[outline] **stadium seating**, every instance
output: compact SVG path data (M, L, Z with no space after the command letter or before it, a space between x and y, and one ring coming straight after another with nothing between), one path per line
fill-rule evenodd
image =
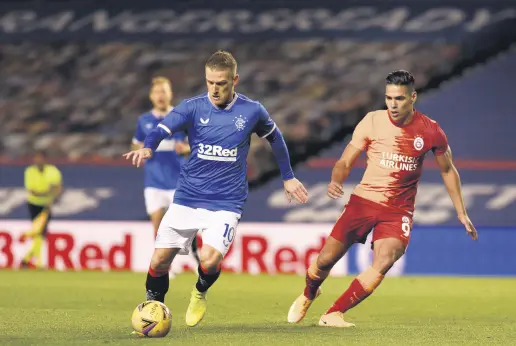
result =
M291 146L327 140L341 126L354 124L362 115L364 107L380 106L383 99L382 85L384 76L392 70L400 68L410 70L415 76L419 87L424 86L433 75L447 71L462 56L458 46L440 43L422 42L388 42L316 39L304 40L261 40L241 42L237 40L203 41L176 40L159 44L133 43L79 43L45 44L25 43L0 45L1 62L0 75L3 86L0 92L0 112L5 115L1 121L0 155L14 158L29 155L35 149L47 148L51 155L70 159L104 157L117 158L129 147L137 116L151 107L147 97L150 79L157 74L169 77L174 82L175 102L205 91L203 65L208 56L218 49L226 49L232 52L240 63L241 83L237 90L264 104L283 131ZM268 170L273 166L268 145L265 141L253 140L249 162L252 176Z

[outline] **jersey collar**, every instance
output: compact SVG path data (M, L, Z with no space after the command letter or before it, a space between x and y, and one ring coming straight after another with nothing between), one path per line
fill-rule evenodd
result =
M214 104L209 96L209 93L207 93L207 97L211 105L216 109L220 111L220 110L224 110L226 111L231 109L236 102L239 96L238 93L235 92L234 98L233 99L231 103L227 105L224 109L220 109L219 107Z
M409 126L414 123L414 121L418 115L419 113L414 107L412 118L410 122L406 124L396 124L392 119L389 110L387 110L389 121L390 119L391 124L395 126L400 128L404 128Z

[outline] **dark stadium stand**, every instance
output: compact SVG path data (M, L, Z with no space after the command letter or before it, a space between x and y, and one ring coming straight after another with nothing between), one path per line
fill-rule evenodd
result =
M0 18L0 77L2 81L0 92L0 158L4 163L29 156L37 149L46 149L53 159L77 161L117 161L129 146L137 116L150 107L147 97L150 79L157 74L173 79L176 103L204 91L203 63L217 49L229 49L240 63L241 82L237 90L263 103L284 132L294 163L301 162L348 135L358 121L368 110L383 106L382 82L385 75L395 69L408 69L416 76L418 90L425 91L462 72L461 67L471 66L505 48L515 38L510 2L503 0L470 3L460 0L451 3L448 12L441 11L436 0L418 0L408 12L404 2L368 0L365 11L361 1L327 2L315 4L307 1L221 1L241 9L240 16L217 9L221 17L210 23L212 30L196 33L195 18L180 14L212 6L210 1L176 1L162 21L152 21L156 14L152 9L164 7L161 2L101 1L0 1L0 8L6 16ZM275 166L268 143L253 139L249 157L249 177L252 183L274 173ZM157 24L172 23L177 19L185 26L161 32ZM260 34L247 39L246 18ZM325 27L324 16L332 17L332 31ZM286 6L288 15L283 16L278 6ZM139 24L140 32L134 35L135 22ZM274 24L274 33L266 32ZM362 28L352 25L353 20ZM267 22L274 19L281 23Z
M194 45L188 40L153 45L141 43L66 43L47 45L29 43L0 45L2 62L0 71L3 87L1 91L0 112L10 115L2 121L3 153L15 158L26 155L36 148L47 149L51 155L73 159L98 156L117 159L126 150L131 140L137 116L149 108L148 95L149 82L152 76L165 75L174 82L175 102L205 92L203 65L208 56L218 49L226 49L232 52L240 63L241 83L237 90L263 103L285 134L291 145L326 141L342 126L353 126L361 115L362 109L381 100L383 77L393 69L403 68L413 72L420 87L425 85L433 74L446 72L461 58L460 49L452 44L404 42L359 42L347 40L312 39L300 41L269 40L247 42L231 41L201 42ZM252 146L250 163L267 170L270 166L268 143L256 140Z

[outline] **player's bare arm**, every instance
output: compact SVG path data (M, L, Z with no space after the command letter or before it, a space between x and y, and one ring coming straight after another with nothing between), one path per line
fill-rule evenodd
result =
M135 167L140 167L146 159L150 159L152 157L153 153L152 149L148 148L143 148L135 150L129 152L125 154L122 156L128 160L131 160L133 165L137 166Z
M32 195L38 197L46 197L50 195L51 191L49 190L41 192L35 191L37 190L29 189L28 188L28 192Z
M306 189L302 183L301 183L298 179L294 178L289 180L284 181L284 187L285 193L290 203L291 200L293 196L299 203L307 203L308 199L308 193Z
M165 118L163 122L161 123L147 135L143 144L143 147L139 149L130 151L122 156L128 160L132 160L132 164L136 166L136 167L140 167L145 160L149 159L153 156L153 152L157 149L162 140L170 136L173 132L163 123L166 121L171 119L170 115Z
M343 189L343 184L349 175L349 174L354 163L361 153L362 151L356 148L352 145L348 144L343 152L343 153L332 169L331 180L328 186L328 196L333 199L336 199L340 197L344 194Z
M54 184L56 185L51 185L50 189L53 200L54 202L62 193L62 184Z
M453 163L451 149L448 147L447 151L442 155L437 155L436 160L442 176L444 183L453 203L455 209L457 213L459 221L464 225L468 234L474 240L478 240L478 235L476 230L467 213L462 193L460 177L458 172Z
M143 148L143 143L133 143L135 142L131 143L131 151L135 151L139 149Z
M175 148L176 153L180 154L181 155L188 155L191 153L191 149L189 144L185 141L186 142L180 142L176 143Z

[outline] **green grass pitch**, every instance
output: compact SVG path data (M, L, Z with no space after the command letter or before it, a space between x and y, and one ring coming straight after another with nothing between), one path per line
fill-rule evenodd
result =
M352 278L328 278L323 287L323 295L315 302L305 320L298 325L289 325L285 319L291 303L304 288L304 278L299 276L255 276L224 273L208 294L208 310L204 320L195 328L186 327L184 317L191 289L197 277L192 273L183 274L172 280L166 303L173 313L173 327L168 336L162 339L137 338L131 335L130 318L133 310L144 298L144 273L132 273L1 271L0 276L0 345L244 345L503 345L516 343L516 279L419 277L386 278L376 292L363 303L346 314L347 320L357 324L357 328L340 330L315 326L320 316L349 284Z

